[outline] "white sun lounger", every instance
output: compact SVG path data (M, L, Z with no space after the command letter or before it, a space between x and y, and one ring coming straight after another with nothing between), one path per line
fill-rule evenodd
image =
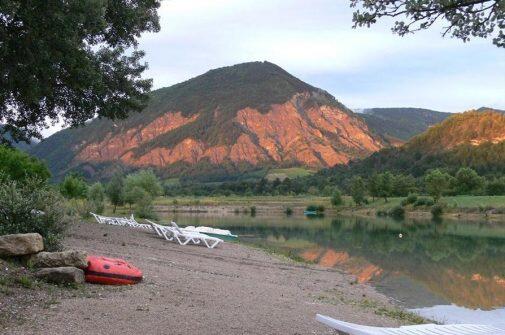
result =
M210 236L205 234L191 231L188 231L181 228L173 221L171 223L174 233L174 237L180 244L180 237L182 237L185 245L188 240L194 244L200 244L202 241L206 247L212 249L220 243L224 241L219 238Z
M169 241L174 241L182 245L186 245L190 243L197 245L201 245L203 243L208 248L213 248L215 247L224 240L199 233L188 232L181 229L173 222L172 227L164 226L160 225L148 220L145 220L151 224L153 230L160 236L164 238Z
M405 326L397 328L373 327L344 322L317 313L316 320L336 330L339 334L360 335L505 335L505 331L488 325L464 324L442 325L428 324L409 326Z

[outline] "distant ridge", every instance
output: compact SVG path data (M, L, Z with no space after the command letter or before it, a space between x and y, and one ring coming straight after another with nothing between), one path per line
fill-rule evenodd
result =
M414 136L426 131L431 126L441 122L452 114L427 109L406 107L399 108L371 108L359 110L361 116L366 122L369 128L378 134L389 139L396 139L402 141L407 141Z

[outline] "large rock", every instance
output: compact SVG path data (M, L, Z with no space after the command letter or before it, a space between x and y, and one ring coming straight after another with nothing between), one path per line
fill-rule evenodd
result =
M35 277L42 279L46 281L58 284L75 283L83 283L85 278L84 275L84 271L75 267L59 267L55 268L46 268L39 270L35 273Z
M18 234L6 235L0 236L0 256L19 256L37 253L44 249L43 240L42 236L37 233L30 233L28 234Z
M45 268L50 267L69 267L86 268L88 264L87 263L87 255L84 251L70 250L69 251L57 252L41 252L30 257L28 264L33 267Z

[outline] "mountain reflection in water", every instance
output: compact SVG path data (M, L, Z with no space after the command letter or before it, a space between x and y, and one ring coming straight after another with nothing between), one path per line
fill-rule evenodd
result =
M451 304L472 309L489 310L505 306L505 226L460 222L445 222L437 223L427 220L411 220L398 222L391 219L377 218L368 219L339 217L314 219L277 217L249 217L245 216L219 217L179 216L179 222L184 225L205 225L222 227L242 236L241 241L278 252L298 259L328 267L338 267L355 276L359 283L371 283L380 291L398 300L407 308L417 308Z

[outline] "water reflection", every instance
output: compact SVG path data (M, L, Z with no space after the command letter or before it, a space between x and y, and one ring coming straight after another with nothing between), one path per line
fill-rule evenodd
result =
M207 217L185 216L177 218L181 224L194 225L211 225L225 227L240 235L242 241L266 248L327 267L339 267L356 276L358 283L370 282L379 290L400 301L405 307L412 308L452 304L467 308L487 310L505 306L505 226L493 226L482 224L459 222L404 221L400 222L389 219L338 218L306 219L302 218L234 217Z

